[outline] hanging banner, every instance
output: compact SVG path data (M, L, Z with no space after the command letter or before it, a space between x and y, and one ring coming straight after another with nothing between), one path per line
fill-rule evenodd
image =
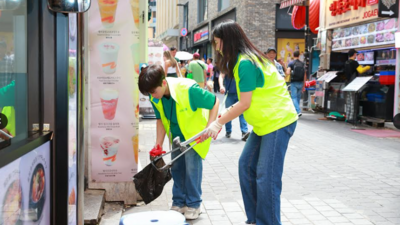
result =
M138 98L139 48L139 0L92 0L91 7L89 11L89 51L90 69L89 73L90 93L90 132L91 182L132 182L132 177L137 173L138 153L138 119L139 113Z
M153 65L153 64L160 65L164 67L163 52L163 44L162 42L154 41L153 40L148 42L148 66ZM155 118L155 113L150 101L149 96L146 96L140 93L139 99L140 113L144 118Z

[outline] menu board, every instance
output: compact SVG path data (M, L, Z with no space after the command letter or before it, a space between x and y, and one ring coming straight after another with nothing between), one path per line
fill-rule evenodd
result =
M138 154L138 139L139 93L138 88L139 58L139 0L93 0L89 12L89 59L90 69L89 73L90 93L90 107L89 111L90 117L90 138L91 182L131 182L133 175L137 174Z
M377 63L375 64L380 65L396 65L396 49L386 49L382 50L378 50L377 53L377 58L376 56Z
M76 60L77 44L77 15L73 13L68 14L69 18L69 59L68 82L68 104L69 108L68 117L68 164L69 168L68 187L68 224L73 225L77 224L77 203L76 205L77 199L77 154L77 64Z
M352 27L334 29L333 34L333 40L332 51L349 49L383 45L391 44L395 44L395 33L397 29L397 21L396 17L391 19L385 20L361 25Z
M51 180L50 168L51 164L50 155L50 142L48 142L5 166L0 169L0 224L9 225L46 225L50 224L51 216L50 212L51 192L50 186Z
M370 65L374 64L374 53L373 51L369 51L367 52L361 52L357 53L356 60L361 65Z

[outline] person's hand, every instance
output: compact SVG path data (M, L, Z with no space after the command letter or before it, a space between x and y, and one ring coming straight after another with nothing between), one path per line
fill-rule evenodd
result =
M304 94L305 90L305 86L303 86L302 91Z
M9 140L9 137L8 137L2 133L0 131L0 138L5 140ZM10 132L5 128L1 130L3 131L9 135L12 136Z
M218 120L215 120L215 121L211 123L207 129L206 135L208 136L206 137L213 137L211 138L216 139L218 135L221 130L223 125L218 122Z
M221 87L220 89L220 93L223 94L225 94L226 89L224 88L226 87Z

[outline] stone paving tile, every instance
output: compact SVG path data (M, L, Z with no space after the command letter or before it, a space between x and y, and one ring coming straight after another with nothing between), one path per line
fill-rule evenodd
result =
M352 132L349 125L339 122L318 120L321 115L304 113L299 122L288 148L283 179L282 208L282 220L284 225L310 224L317 225L365 225L369 224L380 225L400 225L400 154L400 139L375 138ZM208 156L203 162L203 195L202 214L198 220L188 221L190 225L242 224L246 218L238 178L238 160L245 143L240 140L240 128L236 119L233 123L233 134L231 140L224 137L225 132L223 130L217 140L213 142ZM145 120L140 123L140 161L142 166L149 163L148 152L153 147L155 138L155 120ZM147 206L143 205L128 208L124 214L153 210L166 210L171 206L172 190L172 180L166 186L162 195L155 201ZM163 149L168 149L168 144L164 143ZM165 158L166 163L171 159Z

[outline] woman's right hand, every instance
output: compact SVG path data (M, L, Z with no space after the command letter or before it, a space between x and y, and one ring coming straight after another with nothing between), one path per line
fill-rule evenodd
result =
M223 94L225 94L225 90L226 92L225 87L221 87L220 89L220 93Z

